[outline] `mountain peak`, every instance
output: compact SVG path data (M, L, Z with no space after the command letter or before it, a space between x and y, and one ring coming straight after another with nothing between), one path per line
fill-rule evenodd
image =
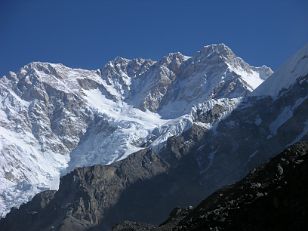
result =
M235 55L233 51L227 46L223 43L218 43L220 44L215 44L207 45L201 48L200 53L205 55L210 56L213 54L224 55L222 56L231 57L235 57Z
M60 68L67 67L61 63L52 63L48 62L34 61L29 63L24 66L23 67L23 68L28 70L30 69L34 69L51 68L58 68L56 67Z
M130 59L119 56L116 56L113 60L109 61L116 64L117 63L124 63L122 62L126 63L132 61Z
M178 72L181 65L184 62L191 57L186 56L179 52L174 52L176 53L170 53L162 58L161 60L156 63L161 66L165 66L169 68L171 70L176 73Z
M167 59L181 59L185 60L191 57L186 56L180 52L173 52L171 53L170 53L162 58L162 60Z
M188 60L185 66L187 66L189 71L185 74L191 76L189 72L193 71L195 72L197 71L204 74L204 70L207 70L211 73L216 73L216 78L218 79L223 78L220 80L224 82L227 80L225 74L228 73L233 73L237 78L246 89L251 92L263 82L263 80L270 76L272 74L272 70L268 67L265 66L261 67L257 67L251 66L247 63L241 58L236 55L229 47L222 43L216 44L207 45L201 48L192 58Z

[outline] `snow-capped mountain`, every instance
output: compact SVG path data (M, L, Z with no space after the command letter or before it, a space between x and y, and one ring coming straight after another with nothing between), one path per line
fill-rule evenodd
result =
M204 47L190 58L179 53L170 54L157 61L138 59L131 60L119 57L107 63L103 68L96 70L73 69L60 64L56 64L36 62L28 64L15 73L11 72L0 79L0 215L6 214L11 208L27 201L40 191L47 189L57 189L60 175L68 172L76 167L97 164L108 164L127 157L129 154L149 146L156 150L161 148L168 137L180 134L191 127L196 121L197 112L210 110L216 105L223 107L211 121L196 122L208 128L235 108L242 97L248 94L273 72L266 66L252 67L239 58L224 43Z

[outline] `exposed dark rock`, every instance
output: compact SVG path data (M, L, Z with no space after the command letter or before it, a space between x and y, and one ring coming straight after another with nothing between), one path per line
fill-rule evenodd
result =
M187 231L208 230L235 230L239 231L243 230L256 231L262 230L266 231L283 230L306 230L308 226L308 190L307 186L308 182L308 141L293 145L289 148L266 164L256 169L253 169L244 179L237 183L217 191L202 202L193 210L178 208L172 211L167 221L162 224L158 227L148 226L144 224L141 229L136 223L126 222L120 225L115 226L113 230L118 231L130 230L131 231L147 230L156 231L164 231L171 230L176 231L183 230Z

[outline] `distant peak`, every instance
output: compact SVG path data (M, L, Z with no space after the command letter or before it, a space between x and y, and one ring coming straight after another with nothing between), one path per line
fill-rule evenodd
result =
M204 55L210 55L214 53L220 55L222 55L228 57L235 57L235 55L233 51L227 46L223 43L218 43L220 44L215 44L207 45L202 48L201 47L200 53Z
M65 66L61 63L55 63L45 62L36 61L32 62L26 65L27 66Z
M181 63L191 57L186 56L179 52L174 52L176 53L170 53L162 58L159 62L160 65L164 65L165 64L169 65L169 64L174 62Z
M49 65L49 63L45 62L34 61L34 62L29 63L23 66L23 68L27 68L25 69L32 68L30 69L35 68L45 66L45 67Z
M66 66L60 63L54 63L44 62L37 61L29 63L22 67L22 69L27 70L40 70L53 69L62 68L66 67Z
M204 48L214 48L225 49L229 49L230 51L230 48L226 45L223 43L218 43L216 44L209 44L204 46Z
M185 56L180 52L173 52L171 53L170 53L164 57L177 58L181 58Z
M122 66L122 65L137 64L141 64L146 62L150 63L154 63L155 61L148 59L138 58L130 59L118 56L117 57L107 63L107 66L113 66L118 64Z
M132 61L130 59L118 56L116 57L112 60L110 61L113 63L118 64L116 63L121 63L125 62L126 63Z

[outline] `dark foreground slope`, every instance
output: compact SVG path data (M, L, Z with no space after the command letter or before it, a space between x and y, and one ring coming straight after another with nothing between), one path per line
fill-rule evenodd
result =
M216 192L202 202L194 209L174 209L171 213L169 219L159 227L144 225L133 222L126 222L115 227L113 231L138 231L149 230L153 231L182 230L188 231L197 230L235 230L239 231L244 230L255 231L280 230L307 230L308 224L308 142L300 142L290 147L266 164L258 168L251 171L244 179L237 183Z

